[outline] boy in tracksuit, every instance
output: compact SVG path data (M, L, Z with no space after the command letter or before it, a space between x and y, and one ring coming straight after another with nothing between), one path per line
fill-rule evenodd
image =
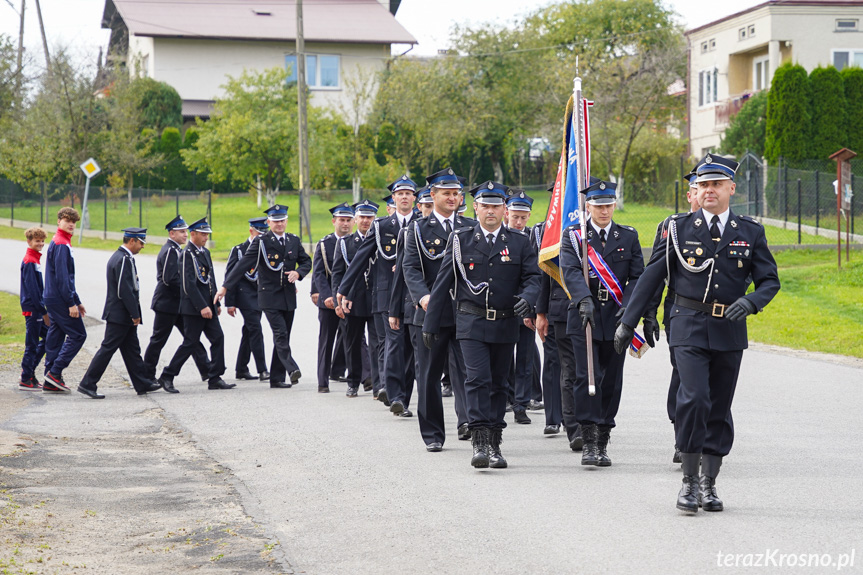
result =
M43 281L40 263L46 236L45 230L37 227L27 229L25 235L28 247L21 265L20 284L20 304L26 324L25 348L21 364L22 370L18 389L37 391L41 390L42 386L35 376L35 369L41 361L45 352L45 340L50 322L43 300Z
M45 344L45 379L42 392L53 393L72 393L63 380L62 372L70 363L80 350L86 339L86 332L83 321L85 310L78 296L75 286L75 266L71 248L71 239L81 215L73 208L64 207L58 211L58 229L47 249L45 268L44 302L51 320Z

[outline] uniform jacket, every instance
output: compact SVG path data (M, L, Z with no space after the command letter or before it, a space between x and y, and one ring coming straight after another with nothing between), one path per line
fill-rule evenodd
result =
M242 279L237 285L236 289L228 292L225 297L225 305L229 307L234 307L244 310L249 310L260 311L257 294L257 278L256 269L248 268L242 275ZM233 247L229 256L226 268L226 277L236 267L242 257L251 244L251 240L246 240L245 242Z
M412 221L408 227L405 238L404 257L402 270L409 295L415 307L414 325L423 325L425 313L419 303L424 296L429 295L439 274L448 239L444 228L432 211L429 216ZM454 219L454 229L475 226L476 220L455 214ZM453 310L443 310L440 320L440 327L450 327L456 324Z
M107 288L106 301L103 312L102 318L105 322L126 325L133 325L133 319L142 318L139 296L139 283L136 266L133 257L129 251L121 247L110 256L107 266Z
M567 326L567 334L574 334L581 330L581 319L578 313L577 304L586 297L593 296L595 311L594 317L596 326L593 332L593 339L597 341L613 341L617 320L616 315L620 308L609 294L607 301L599 301L598 292L601 285L597 277L590 277L590 288L584 281L582 263L576 252L581 246L573 247L570 237L570 230L578 229L578 226L570 226L563 231L559 261L564 280L571 297L568 313ZM625 307L644 269L643 257L637 233L633 228L612 222L608 237L604 249L601 243L599 235L589 222L587 228L588 243L600 254L611 269L623 288L622 306Z
M546 314L547 318L550 323L566 323L568 314L569 297L561 285L545 272L541 272L540 293L536 306L536 314ZM539 254L544 230L544 223L539 223L532 229L531 238L537 254Z
M469 288L456 264L455 243L451 238L447 245L440 272L434 284L423 326L423 332L438 333L444 313L452 308L451 289L454 294L455 307L465 303L485 309L512 310L519 297L529 302L536 302L539 294L540 275L536 253L527 235L501 227L493 247L489 247L480 224L470 227L458 228L453 235L458 237L462 264L466 279L477 287L485 281L489 286L476 296ZM519 326L523 325L521 317L514 316L493 321L485 317L458 310L455 321L457 339L469 339L492 343L517 343L519 338Z
M332 309L326 307L325 301L335 295L332 291L331 282L336 246L338 238L333 232L320 240L317 245L314 254L312 280L313 284L312 293L318 293L319 297L317 306L321 309Z
M677 294L690 299L711 303L730 304L743 296L754 304L758 312L773 299L780 287L776 263L768 247L763 226L748 216L738 216L731 211L720 241L714 247L709 228L709 220L701 209L694 213L680 214L673 218L680 256L676 253L671 230L666 238L661 238L632 297L622 320L625 325L634 326L666 276L670 277L669 286ZM746 321L730 321L723 317L719 318L707 313L675 305L671 309L671 333L670 346L687 345L717 351L741 350L748 347ZM699 273L686 269L680 260L681 256L688 265L699 267L710 259L714 260L711 278L710 267ZM755 291L746 294L750 280L755 282Z
M333 293L341 293L353 303L350 314L354 317L372 317L372 300L373 280L370 263L367 261L365 265L354 266L355 257L364 241L363 237L357 231L349 235L339 239L336 244L331 281L331 289ZM343 279L352 267L356 270L359 279L351 285L349 290L347 284L342 288Z
M180 305L182 278L180 272L180 265L183 249L175 242L169 239L161 248L157 258L157 284L152 298L151 309L156 312L178 314Z
M58 229L48 247L46 256L43 300L45 304L61 304L67 307L82 304L75 289L75 266L70 243L71 235Z
M214 269L208 248L198 248L190 240L182 251L182 256L180 264L181 268L180 272L182 281L181 290L180 313L184 315L200 316L200 311L209 306L215 319L217 311L218 304L214 305L213 300L217 290L217 284L214 274Z
M406 238L410 228L408 227L401 229L397 240L397 255L392 288L388 305L389 317L396 317L400 319L402 323L410 325L422 325L414 323L414 319L416 312L416 307L411 299L409 291L405 283L403 270L405 238Z
M291 271L298 271L300 281L311 271L312 261L303 248L299 237L286 232L284 249L275 234L271 230L266 233L255 237L234 269L226 275L224 285L229 293L237 288L240 281L246 281L244 274L255 267L258 274L257 286L258 304L262 310L271 310L292 311L296 309L296 286L288 281L287 274Z
M400 229L399 221L397 215L393 215L376 219L369 232L351 261L351 265L346 272L340 283L339 292L345 294L354 288L356 282L360 281L370 261L374 262L369 269L370 283L373 287L372 300L372 313L387 313L389 309L389 302L393 284L394 273L397 261L398 238Z
M39 316L44 316L47 312L43 299L43 293L44 287L40 261L41 259L41 253L28 247L21 265L20 274L20 285L19 298L22 311L27 315L35 314Z

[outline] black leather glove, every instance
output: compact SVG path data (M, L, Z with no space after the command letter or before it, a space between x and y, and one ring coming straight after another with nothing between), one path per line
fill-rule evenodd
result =
M615 327L619 325L620 325L623 316L625 312L626 308L625 306L621 306L619 310L616 312L615 317L616 320Z
M627 350L632 340L634 333L634 328L621 323L621 324L617 326L614 337L614 348L617 353L620 354Z
M532 306L523 298L518 298L518 300L513 308L515 312L520 318L524 318L528 316L532 313Z
M756 313L756 305L744 297L740 297L735 302L728 306L725 312L725 316L728 320L735 321L739 321L744 320L747 316Z
M578 312L582 322L582 330L587 326L588 322L594 331L595 329L595 321L594 316L595 312L595 308L592 297L589 296L582 299L578 304Z
M656 341L658 341L660 336L660 327L657 319L655 310L648 310L643 317L643 324L645 332L644 336L646 342L651 348L656 347Z
M423 332L422 337L424 345L429 349L432 349L435 343L438 339L438 334L429 333L427 332Z

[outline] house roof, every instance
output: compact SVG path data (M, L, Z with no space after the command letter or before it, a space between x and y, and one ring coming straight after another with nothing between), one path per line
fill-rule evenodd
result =
M863 0L767 0L756 5L687 31L684 34L688 35L703 30L745 14L752 12L767 6L805 6L828 7L848 7L863 6Z
M118 14L132 35L154 37L293 41L296 37L296 0L106 0L102 22L102 28L112 28ZM416 40L395 18L386 7L376 0L303 0L304 39L308 42L366 43L379 44L402 43L417 44Z

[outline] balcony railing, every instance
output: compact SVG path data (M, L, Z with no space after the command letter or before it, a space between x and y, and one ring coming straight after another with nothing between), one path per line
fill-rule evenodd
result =
M743 105L753 94L752 92L747 92L722 102L718 102L715 107L715 123L717 127L723 127L727 125L732 117L741 109Z

